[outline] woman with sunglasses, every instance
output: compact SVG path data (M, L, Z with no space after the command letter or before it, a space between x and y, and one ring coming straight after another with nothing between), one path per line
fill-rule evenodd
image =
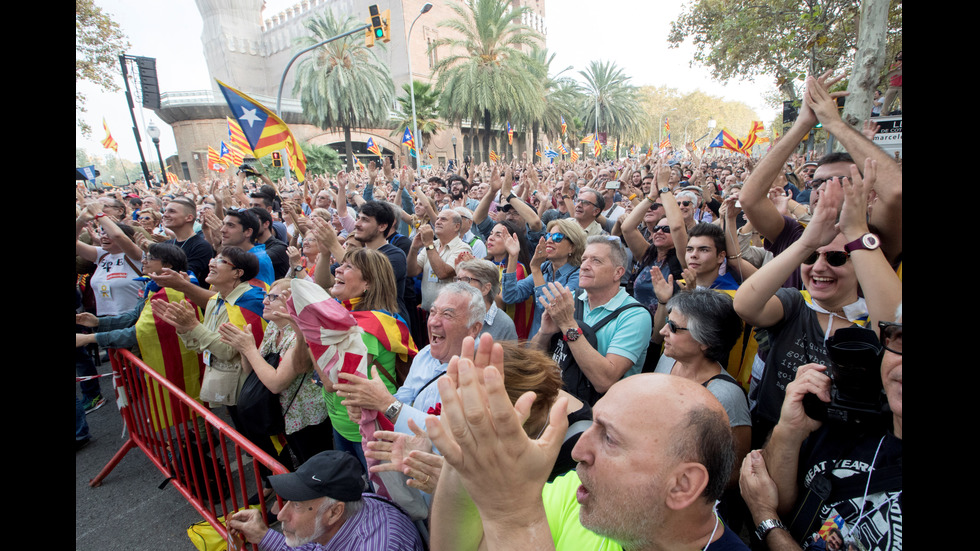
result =
M676 254L676 247L665 212L664 206L653 197L647 195L626 217L622 225L622 234L635 260L631 274L632 296L654 312L658 303L651 279L650 269L660 269L665 280L672 274L674 283L682 279L683 268ZM642 232L639 228L642 220Z
M851 178L829 180L820 190L820 198L812 219L799 239L745 281L735 294L734 307L746 323L768 330L770 348L761 378L754 426L756 435L763 439L778 420L787 382L792 381L799 366L809 363L831 364L824 341L842 327L857 326L876 328L878 321L890 319L901 300L901 282L880 249L878 237L869 232L867 221L867 200L876 178L876 162L869 160L865 165L864 177L851 165ZM805 288L804 292L780 286L799 266ZM834 223L840 210L840 224ZM753 373L753 387L757 377Z
M508 260L508 266L502 281L502 299L507 304L514 304L524 302L530 298L534 298L534 313L529 338L534 336L540 327L542 314L544 309L537 300L542 294L542 288L548 283L557 282L574 291L578 286L579 267L586 243L585 233L574 217L551 221L548 225L548 233L541 237L530 261L531 277L518 280L516 276L516 259L511 255Z

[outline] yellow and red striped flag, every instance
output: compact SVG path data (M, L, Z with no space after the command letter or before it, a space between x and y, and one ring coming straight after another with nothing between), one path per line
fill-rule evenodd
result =
M219 154L219 153L210 146L208 146L208 168L220 172L224 172L226 167Z
M291 167L295 172L298 181L304 182L307 160L299 144L286 124L269 109L239 91L229 87L219 81L217 81L229 107L238 120L248 124L248 130L243 125L241 128L255 156L261 157L283 148L287 150Z
M602 150L602 146L599 140L596 138L593 143L594 144L594 148L595 156L598 158Z
M109 130L106 123L105 119L103 119L103 125L106 133L106 137L101 142L105 149L111 149L118 153L118 146L117 142L113 139Z
M567 134L567 125L563 115L560 115L561 129L562 134L563 136Z
M576 150L572 148L571 153L571 160L573 163L577 161L579 157L579 156Z
M596 139L594 134L589 134L580 141L580 144L588 144L592 143Z
M508 120L507 124L507 128L508 140L509 144L513 144L513 132L512 127L510 122Z
M499 160L499 156L491 149L489 152L489 157L492 162L496 162Z
M233 157L237 151L239 159L245 156L255 156L241 128L235 120L226 116L228 126L229 135ZM235 164L241 164L240 160Z

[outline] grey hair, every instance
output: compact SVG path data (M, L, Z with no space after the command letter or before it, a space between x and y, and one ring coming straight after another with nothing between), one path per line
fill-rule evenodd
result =
M465 270L474 274L481 283L491 283L491 289L485 299L492 301L501 292L500 269L490 261L479 259L473 260L465 261L456 266L457 273L461 270Z
M468 329L477 323L482 323L486 313L486 306L483 298L478 290L467 284L460 282L455 282L445 285L439 292L439 296L446 294L454 294L466 296L469 300L468 309L469 314L466 325Z
M614 266L627 269L626 262L626 254L619 237L605 235L589 236L585 244L589 245L598 244L603 244L609 247L611 260Z
M696 206L700 204L700 199L697 194L692 191L683 191L674 196L677 201L680 201L682 196L690 196L691 200Z
M676 309L687 318L687 328L695 341L707 347L703 354L709 359L726 365L729 353L743 331L742 321L734 309L732 299L726 294L707 289L699 289L675 294L666 305L668 314Z
M344 511L341 520L345 521L357 515L364 508L364 499L362 498L356 501L344 502ZM326 513L329 508L336 504L338 500L325 496L323 501L317 511L317 515L320 519Z

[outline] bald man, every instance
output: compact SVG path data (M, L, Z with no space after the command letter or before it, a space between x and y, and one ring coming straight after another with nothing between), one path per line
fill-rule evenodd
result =
M464 358L438 382L443 404L441 421L430 416L427 422L430 436L445 458L431 519L433 549L476 549L485 538L489 549L625 549L636 551L660 549L699 550L709 545L712 551L749 548L723 525L712 508L722 494L734 463L734 450L725 409L707 389L687 379L659 374L640 374L616 383L594 407L594 422L581 436L571 455L579 464L577 470L545 484L567 429L565 398L559 399L552 409L548 427L537 441L527 437L521 427L533 397L526 395L511 407L498 369L491 366L483 368ZM482 402L490 407L463 410L463 405Z

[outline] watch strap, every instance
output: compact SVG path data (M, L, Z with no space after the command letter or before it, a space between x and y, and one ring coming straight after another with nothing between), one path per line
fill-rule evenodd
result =
M756 537L761 541L765 541L766 537L771 530L778 528L786 530L786 527L779 518L771 518L762 521L755 530Z

